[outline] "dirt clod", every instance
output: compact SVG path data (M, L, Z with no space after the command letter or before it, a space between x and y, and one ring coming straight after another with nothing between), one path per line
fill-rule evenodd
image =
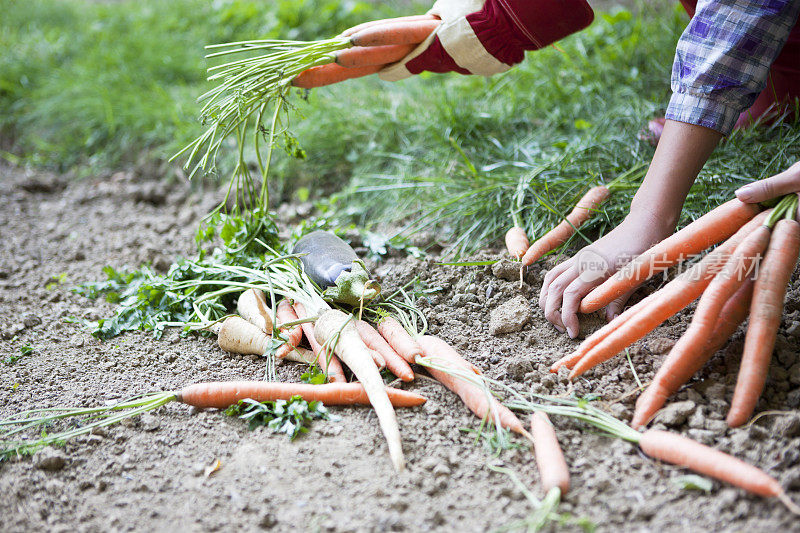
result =
M531 318L532 314L530 304L523 296L518 296L505 302L491 312L490 317L489 330L492 335L499 335L512 332L520 331Z
M683 424L687 419L696 410L696 405L693 401L687 400L685 401L675 402L668 404L656 415L655 420L668 426L673 427Z
M37 452L34 456L33 461L36 467L41 470L53 472L61 470L66 466L67 458L63 451L54 448L48 447Z

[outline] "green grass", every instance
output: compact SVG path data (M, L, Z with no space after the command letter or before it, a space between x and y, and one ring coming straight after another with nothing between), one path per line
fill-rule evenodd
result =
M289 124L308 157L302 161L280 155L273 163L272 206L301 190L319 202L332 224L355 223L364 227L400 227L405 236L426 227L453 241L455 256L497 240L517 215L534 237L551 227L590 185L609 181L648 162L654 150L635 136L650 117L663 113L669 98L669 78L675 45L688 19L679 6L641 4L635 14L623 10L599 14L590 28L529 56L521 66L493 78L425 74L392 85L370 77L308 92L297 91L292 100L300 114ZM323 39L354 23L371 18L421 11L420 7L322 0L264 2L257 0L87 3L74 0L1 1L0 43L7 52L0 58L0 131L14 154L28 163L82 171L122 166L146 157L166 158L201 132L195 98L207 89L202 46L210 43L257 38ZM719 148L699 178L684 212L684 223L724 201L739 184L777 172L800 157L800 124L796 116L784 124L737 133ZM618 191L585 231L588 239L621 220L636 185L635 178L628 190Z
M255 0L176 0L168 2L153 0L99 3L76 0L0 0L0 44L5 52L0 57L0 133L12 153L29 163L52 167L58 170L111 168L137 161L143 155L167 158L201 131L195 99L208 88L205 77L204 45L248 38L295 38L313 39L331 35L364 19L387 14L391 11L355 1L317 0L282 0L266 2Z

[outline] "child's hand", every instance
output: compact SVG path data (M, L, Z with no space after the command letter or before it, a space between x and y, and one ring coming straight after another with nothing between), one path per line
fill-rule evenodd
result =
M759 203L780 196L792 193L798 193L800 196L800 161L785 171L772 177L757 181L739 188L736 192L737 198L743 202L748 203Z
M583 297L609 277L627 262L670 234L674 228L660 220L649 211L632 211L619 226L594 243L586 247L573 257L550 270L545 276L540 295L539 304L547 319L561 332L566 331L571 338L575 338L579 330L579 320L577 314ZM606 309L606 316L609 321L621 312L632 291L609 304Z

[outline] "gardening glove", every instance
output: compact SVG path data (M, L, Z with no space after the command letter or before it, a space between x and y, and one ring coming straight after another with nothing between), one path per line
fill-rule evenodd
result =
M381 70L378 76L387 81L397 81L424 71L439 72L455 72L488 76L506 71L523 60L525 51L540 49L589 25L593 19L593 12L586 0L438 0L428 13L438 17L443 21L430 36L399 62Z

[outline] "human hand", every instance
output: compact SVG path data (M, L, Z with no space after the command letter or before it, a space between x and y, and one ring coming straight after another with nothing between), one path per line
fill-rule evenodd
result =
M627 262L670 234L674 228L648 211L632 211L620 225L594 243L586 247L573 257L556 266L545 275L540 294L539 304L547 319L561 332L566 331L571 338L577 337L579 330L579 322L577 314L583 297L607 279ZM606 316L609 321L620 313L633 291L630 291L610 303L606 308Z
M739 200L746 203L759 203L791 193L796 193L800 196L800 162L797 162L783 172L771 177L748 184L738 189L735 193Z
M441 19L442 23L431 36L397 64L384 69L379 75L384 80L397 81L424 71L441 73L450 72L488 76L506 71L523 60L525 51L540 49L589 25L593 19L593 11L585 0L438 0L428 13Z

